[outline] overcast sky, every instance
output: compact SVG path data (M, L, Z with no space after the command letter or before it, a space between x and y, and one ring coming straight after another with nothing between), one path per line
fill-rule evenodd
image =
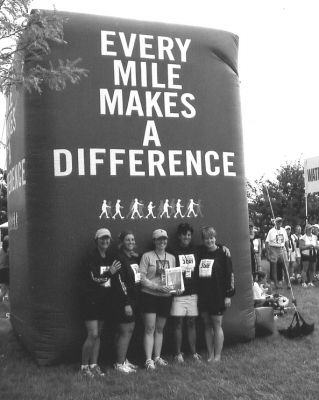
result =
M239 36L239 72L241 84L241 99L246 175L248 179L258 178L262 175L271 176L276 169L285 162L319 156L319 113L318 109L319 83L319 57L318 53L319 25L319 14L316 0L177 0L162 0L158 1L144 0L118 0L111 2L93 0L82 2L71 0L34 0L33 8L52 9L54 4L57 10L62 10L144 20L149 20L201 26L230 31ZM2 121L0 127L2 133Z

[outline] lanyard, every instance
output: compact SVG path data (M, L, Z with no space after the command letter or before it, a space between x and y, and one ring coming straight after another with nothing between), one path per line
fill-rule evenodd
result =
M165 268L166 260L166 253L165 251L165 256L164 260L162 260L161 260L159 256L154 249L154 253L155 253L163 268ZM164 264L163 262L164 261Z

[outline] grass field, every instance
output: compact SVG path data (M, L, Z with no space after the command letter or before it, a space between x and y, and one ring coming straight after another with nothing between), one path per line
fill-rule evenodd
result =
M110 368L106 368L106 377L92 380L82 378L78 373L79 364L72 364L38 368L21 347L12 332L5 327L0 330L0 400L7 400L52 400L139 399L218 399L222 400L235 399L293 399L319 399L319 335L318 331L319 321L319 286L311 289L294 287L299 309L305 320L315 322L315 330L311 335L297 339L288 339L276 332L272 335L254 340L248 343L229 345L224 348L222 362L213 364L202 363L198 365L188 361L182 366L174 364L168 356L170 366L149 373L142 369L133 376L124 376ZM289 311L283 316L278 318L275 323L277 328L286 327L290 324L294 311ZM6 310L3 303L0 303L0 313L2 318Z

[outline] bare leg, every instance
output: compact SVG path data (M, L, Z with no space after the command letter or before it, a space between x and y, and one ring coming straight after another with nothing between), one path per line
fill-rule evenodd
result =
M174 331L175 345L176 355L181 354L182 336L183 318L184 317L174 317Z
M154 357L160 357L161 355L162 346L163 338L163 330L165 326L167 318L158 316L156 318L155 332L154 341Z
M222 327L222 322L223 316L221 315L213 315L212 317L211 315L214 334L214 361L220 361L221 357L221 353L223 348L224 339L224 335Z
M82 350L82 365L96 364L98 359L100 347L100 336L103 325L102 321L92 320L94 321L84 321L87 329L87 337L83 345Z
M204 332L205 340L208 356L208 360L210 360L213 355L213 339L212 322L208 312L202 312L201 314L204 324Z
M187 328L188 340L190 348L191 353L194 354L196 353L196 321L195 317L187 317Z
M144 326L144 348L146 359L147 360L152 358L153 349L154 345L154 335L156 319L156 314L154 313L145 313L143 314Z

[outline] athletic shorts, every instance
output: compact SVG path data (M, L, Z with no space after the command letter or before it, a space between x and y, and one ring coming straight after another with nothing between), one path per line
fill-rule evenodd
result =
M172 301L172 296L166 296L168 297L151 295L147 293L141 292L140 301L140 309L142 313L154 313L159 316L162 317L167 318L170 314L171 307Z
M287 259L287 253L284 247L279 247L269 246L269 260L274 263L281 259L281 260L285 261L289 261Z
M197 294L192 294L194 295L177 296L173 297L171 310L170 312L171 316L178 317L194 317L198 316L198 309L197 304L198 298Z
M295 251L291 251L293 252L289 252L288 259L288 261L293 262L297 261L296 260L296 255Z
M223 315L225 310L226 309L224 305L221 305L221 302L208 297L199 297L198 306L199 313L206 312L210 315Z
M83 321L88 321L95 320L102 321L106 320L113 319L112 303L112 299L111 294L107 288L104 293L100 291L97 293L91 292L93 293L83 293L81 300L81 311Z
M130 323L135 322L136 316L136 309L135 305L131 305L133 312L134 313L130 316L126 315L125 311L125 307L115 307L113 313L115 321L121 324L124 323Z

